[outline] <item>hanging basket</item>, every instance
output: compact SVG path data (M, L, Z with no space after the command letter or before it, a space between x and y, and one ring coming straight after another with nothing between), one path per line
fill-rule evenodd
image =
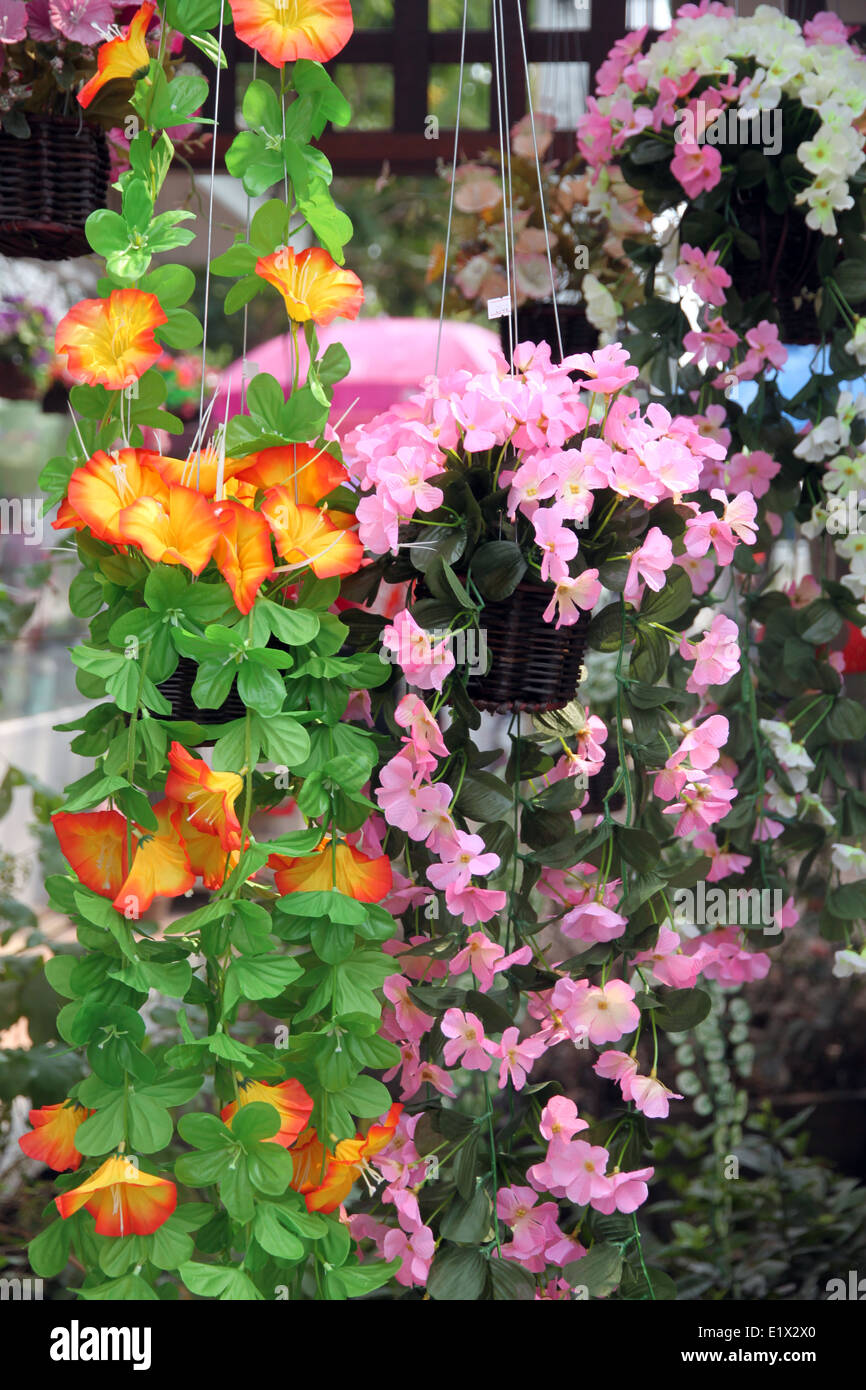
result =
M22 140L0 130L0 252L10 257L31 257L44 260L64 260L91 252L83 229L88 216L105 205L109 185L110 159L106 137L101 128L77 119L32 115L27 117L31 128L31 137Z
M575 625L558 629L542 617L551 600L552 589L522 581L507 600L485 604L480 616L490 660L490 669L486 675L469 677L466 691L477 708L490 712L506 713L515 710L537 713L562 708L574 698L586 648L589 617L583 613Z
M38 400L42 394L39 385L18 363L8 361L0 361L0 398L11 400Z
M233 683L228 695L217 709L202 709L195 704L192 694L192 689L198 673L198 662L180 655L175 671L157 687L171 705L171 719L178 721L191 721L205 726L220 725L245 717L246 708L238 692L236 682Z
M740 228L757 243L760 251L759 259L747 259L735 241L732 250L731 272L734 287L742 300L747 300L768 292L780 321L780 341L790 344L818 344L821 337L813 298L821 284L817 258L823 237L807 226L803 215L790 207L783 213L776 213L751 189L740 194L736 212Z
M554 361L560 361L559 348L553 304L549 302L528 302L517 309L517 341L548 342ZM599 346L599 332L587 319L583 305L562 304L558 303L557 310L564 355L595 352ZM499 319L500 342L507 357L510 350L509 337L509 318Z

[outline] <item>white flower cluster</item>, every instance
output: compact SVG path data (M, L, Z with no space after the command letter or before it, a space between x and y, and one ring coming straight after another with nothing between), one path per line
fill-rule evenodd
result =
M828 499L814 506L810 520L802 526L803 535L811 540L826 532L832 539L836 552L848 562L850 571L841 580L859 600L866 599L866 510L860 504L866 497L866 451L850 447L851 427L855 419L866 417L866 394L843 391L839 393L835 414L826 417L803 438L794 451L797 456L811 462L827 461L823 481Z
M796 155L813 180L796 198L809 206L806 224L828 236L836 233L835 213L854 206L848 183L864 161L863 136L854 123L863 115L866 78L863 55L828 31L825 41L807 41L798 23L768 5L760 5L753 16L739 19L732 10L717 6L697 17L678 18L672 28L634 66L647 87L658 92L663 78L676 80L687 73L733 78L738 60L754 59L758 68L741 89L736 100L743 110L769 110L778 106L784 93L820 115L821 124L813 139L801 142ZM633 90L624 81L613 98L633 100Z

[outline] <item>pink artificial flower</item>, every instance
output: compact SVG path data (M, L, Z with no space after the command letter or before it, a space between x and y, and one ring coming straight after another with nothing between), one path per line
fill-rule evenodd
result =
M721 366L727 362L732 348L736 347L739 342L737 334L730 328L722 317L718 316L707 323L703 329L690 332L684 335L683 344L685 350L694 354L694 365Z
M544 1253L545 1247L550 1238L550 1224L555 1224L557 1209L555 1203L545 1203L538 1207L538 1194L530 1187L513 1186L500 1188L497 1194L497 1217L511 1229L514 1237L515 1255L523 1258Z
M536 542L542 552L541 575L542 582L552 578L556 582L568 576L567 566L569 561L574 558L578 550L578 537L563 525L563 514L559 505L548 508L539 509L532 518Z
M654 1075L648 1076L634 1075L629 1082L629 1097L635 1104L637 1108L649 1118L666 1118L669 1113L669 1099L683 1099L682 1095L673 1092L663 1085Z
M670 166L671 172L680 183L689 199L695 199L699 194L710 190L718 184L721 178L722 159L718 149L707 144L698 144L690 140L685 140L678 145Z
M614 1050L607 1050L600 1055L593 1068L597 1075L616 1082L620 1087L624 1100L632 1099L630 1088L631 1082L637 1074L638 1064L635 1058L623 1052Z
M402 1262L394 1277L398 1283L406 1287L426 1284L436 1247L434 1234L429 1227L421 1225L408 1234L401 1230L391 1229L384 1238L383 1247L384 1258L388 1261L398 1259Z
M581 384L582 388L589 391L610 395L621 389L639 375L639 370L630 363L628 353L618 342L601 348L591 354L578 354L568 357L563 364L570 370L578 370L586 375L589 379Z
M680 794L681 800L663 809L663 814L680 816L674 831L679 836L684 837L706 828L727 816L730 810L730 803L736 798L736 787L726 774L717 772L707 775L704 781L694 781L684 786Z
M680 285L692 285L697 295L707 303L717 306L724 304L726 299L725 291L732 283L731 276L719 264L720 252L712 250L706 253L683 242L680 248L680 263L675 270L675 278Z
M53 27L66 38L83 45L94 46L102 42L103 33L114 20L115 5L112 0L61 0L50 0L49 10Z
M422 1085L427 1084L431 1085L441 1094L454 1098L455 1094L453 1083L448 1073L442 1068L430 1062L419 1062L410 1069L404 1070L403 1087L401 1099L405 1101L415 1095Z
M383 992L394 1008L398 1025L404 1038L416 1042L433 1027L433 1018L422 1010L411 998L408 993L409 981L399 973L386 978L383 985Z
M394 653L408 683L423 689L441 689L444 680L454 668L455 660L446 639L435 645L429 633L420 627L408 611L404 609L395 618L393 624L386 627L382 635L382 644L385 649Z
M539 1127L542 1135L548 1142L555 1139L568 1140L576 1133L589 1127L587 1122L578 1117L576 1104L566 1096L554 1096L543 1108Z
M452 959L450 963L451 974L460 974L470 968L478 981L481 991L485 993L491 988L496 974L515 964L528 964L532 957L531 947L526 946L507 956L502 946L492 941L479 931L469 935L466 944Z
M628 919L599 902L587 901L576 906L563 916L560 925L560 929L563 935L571 939L587 942L608 942L621 936L628 925Z
M463 1013L459 1008L449 1008L441 1020L441 1030L444 1036L449 1039L444 1048L444 1059L447 1066L455 1066L459 1061L465 1069L487 1072L492 1064L491 1057L497 1055L497 1044L486 1038L482 1023L474 1013Z
M442 863L429 866L427 876L437 889L444 890L449 884L461 888L466 887L474 875L486 875L494 871L501 863L498 854L485 851L484 840L479 836L456 830L453 837L441 850Z
M413 840L424 841L431 853L444 854L453 846L458 832L450 811L450 804L453 798L451 788L442 782L421 787L416 797L417 819L415 826L408 832Z
M655 525L647 533L642 545L632 553L623 595L626 601L636 605L641 593L640 580L644 581L653 591L657 592L664 588L666 571L674 564L671 540Z
M504 1088L510 1078L516 1091L522 1089L535 1060L545 1052L547 1045L547 1040L541 1033L519 1042L519 1028L513 1027L504 1030L497 1054L502 1060L499 1077L499 1089Z
M771 480L779 473L781 466L764 450L755 450L735 453L728 462L727 469L728 487L733 490L748 491L755 499L764 496L769 490Z
M376 800L388 823L407 832L413 831L418 822L417 799L421 790L421 781L414 758L401 751L380 768L380 784L375 793Z
M5 0L0 18L0 44L11 44L21 41L27 37L27 7L23 0Z
M624 981L616 979L610 981L604 986L590 986L573 1006L573 1016L577 1024L586 1034L594 1045L616 1040L634 1031L640 1021L640 1010L634 1003L634 990Z
M686 757L694 768L702 770L709 770L719 761L720 751L728 742L730 726L726 717L719 715L713 715L686 733L679 747L666 763L667 767L677 766Z
M695 666L688 679L686 689L703 697L712 685L725 685L740 668L739 632L736 624L730 618L718 613L699 642L691 643L685 638L681 640L679 651L684 658L695 661Z
M654 977L662 984L676 989L693 988L702 969L705 960L709 959L710 952L696 952L688 956L682 950L682 943L678 933L670 927L662 925L659 930L658 940L654 948L638 953L634 958L636 964L649 963Z
M441 466L430 458L427 452L420 446L402 446L397 449L394 457L379 466L378 473L379 485L390 499L392 506L400 513L410 517L417 510L424 512L432 511L441 506L444 496L440 488L433 486L428 479L441 473Z
M785 365L788 356L787 349L779 342L779 331L776 325L765 319L760 321L756 326L748 330L745 335L746 341L751 349L756 353L762 361L769 361L773 366L780 368Z
M629 1215L647 1200L648 1192L647 1182L653 1175L654 1169L650 1167L644 1169L611 1174L609 1180L609 1189L592 1200L593 1207L604 1215L611 1215L615 1210Z
M462 886L458 883L449 883L445 890L446 907L453 915L461 918L465 925L470 926L489 921L506 906L506 894L503 890L483 889L471 883Z
M463 447L467 453L484 452L504 442L503 434L507 434L505 413L500 403L487 397L480 390L473 390L452 401L454 416L463 429Z
M589 611L596 605L601 593L601 585L598 579L598 569L592 568L585 571L575 579L565 577L556 584L553 597L543 616L545 621L551 622L555 611L558 612L556 627L571 626L580 619L580 610Z
M356 506L356 513L359 523L358 535L365 548L376 554L384 554L390 551L397 553L399 541L399 514L387 496L383 493L377 492L360 499Z
M605 1175L609 1156L608 1152L603 1146L594 1146L583 1140L573 1140L568 1143L550 1145L547 1162L559 1186L563 1187L569 1200L581 1206L593 1205L610 1193L611 1179Z

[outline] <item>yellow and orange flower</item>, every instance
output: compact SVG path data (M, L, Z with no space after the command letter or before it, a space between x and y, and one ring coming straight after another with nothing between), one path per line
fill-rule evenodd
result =
M324 1147L315 1130L311 1129L302 1134L292 1150L293 1168L291 1187L303 1195L309 1211L332 1212L338 1208L348 1195L355 1181L369 1169L371 1159L391 1141L404 1106L394 1103L383 1122L372 1126L366 1136L358 1134L354 1139L339 1141L332 1156Z
M82 1157L75 1144L75 1135L80 1125L93 1113L75 1101L67 1101L29 1110L29 1122L35 1128L19 1138L19 1146L28 1157L42 1162L56 1171L75 1170L81 1165Z
M179 803L171 803L180 811L175 823L181 836L192 873L202 878L204 887L210 890L217 890L223 886L226 878L235 869L240 857L238 849L227 854L217 835L201 831L189 820L188 807Z
M65 529L76 522L86 525L97 538L115 544L121 544L119 514L139 498L150 496L164 503L168 498L168 490L156 467L160 456L148 450L128 448L110 454L99 450L82 466L74 470L70 479L67 498L68 512L61 509L53 526L57 529Z
M268 1104L277 1110L280 1117L280 1130L265 1142L274 1142L287 1149L291 1148L307 1124L313 1109L314 1102L300 1082L292 1078L275 1085L239 1077L239 1100L224 1106L220 1116L223 1122L231 1127L231 1122L239 1107L258 1102Z
M245 615L250 612L261 584L274 572L274 564L270 528L264 516L233 499L214 504L214 511L221 528L214 555L217 566L231 589L238 610Z
M73 306L58 325L55 336L55 349L58 354L66 354L68 371L78 382L116 390L132 385L156 362L162 350L153 337L155 330L168 321L155 295L133 288L113 289L108 299L86 299Z
M339 842L332 856L330 839L326 838L315 855L293 858L273 854L267 862L275 871L275 881L278 891L283 895L298 891L327 891L335 887L343 894L365 902L379 902L391 891L392 883L391 861L387 855L371 858L344 842Z
M264 491L281 486L286 487L290 496L297 504L314 506L337 487L348 480L348 472L331 453L305 444L278 446L262 450L241 461L243 468L237 475L239 481L249 483Z
M209 498L214 498L218 476L219 454L213 446L205 446L199 451L193 452L188 459L179 459L163 456L157 456L152 466L158 471L165 484L191 489ZM248 467L248 459L236 459L226 455L223 461L223 478L225 482Z
M350 0L230 0L235 32L239 38L263 56L267 62L276 67L303 59L326 63L346 45L353 31L353 20Z
M137 828L140 835L130 871L113 903L116 910L127 912L134 906L137 915L147 910L156 896L174 897L185 893L195 885L195 878L178 828L179 818L178 808L167 798L152 807L159 825L155 833Z
M177 1190L173 1182L141 1170L133 1160L123 1155L109 1157L82 1185L54 1198L60 1216L66 1220L84 1206L96 1219L96 1234L116 1237L153 1234L174 1212L177 1202Z
M62 852L84 885L103 896L110 896L116 909L122 912L134 905L137 915L147 910L155 896L177 896L194 886L195 879L177 827L178 809L165 799L153 807L159 826L154 833L135 825L133 836L133 857L131 870L127 870L128 838L127 820L117 810L74 813L60 812L51 817Z
M185 487L169 486L166 502L150 495L141 497L123 510L118 518L118 529L122 543L137 545L149 559L159 563L185 566L195 575L200 574L213 554L222 531L210 502L200 493Z
M360 567L363 559L363 547L356 534L333 523L326 512L313 506L296 504L289 488L283 486L270 489L265 497L261 511L273 533L278 552L289 564L301 568L308 564L319 579L355 573Z
M227 852L240 849L240 823L234 809L234 804L244 785L241 777L233 773L212 771L204 761L190 753L178 742L174 740L169 751L170 771L166 780L166 795L174 801L185 805L190 823L202 832L217 837L223 849Z
M327 251L320 247L311 247L296 253L290 248L283 248L257 260L255 273L273 285L283 297L289 318L295 322L304 323L311 320L319 325L328 325L338 316L350 319L357 317L364 300L363 284L354 272L339 267Z
M142 75L149 65L150 57L145 41L145 36L156 7L152 0L147 0L133 17L130 23L122 34L100 46L97 52L97 72L85 85L78 94L78 100L81 106L86 108L102 88L109 82L118 78L133 78L138 75Z

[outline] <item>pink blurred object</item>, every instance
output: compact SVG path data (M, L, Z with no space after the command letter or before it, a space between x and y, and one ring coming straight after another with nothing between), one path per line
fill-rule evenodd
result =
M381 317L337 322L317 330L321 351L333 342L343 343L352 362L350 375L336 385L330 420L341 436L419 390L425 376L433 372L439 323L435 319ZM491 353L499 348L499 335L472 323L444 322L439 360L439 376L462 368L474 373L491 369ZM249 351L247 362L248 381L256 369L273 375L287 392L292 380L291 337L287 333ZM242 362L237 360L223 374L211 419L218 422L226 418L226 394L230 393L229 416L241 411ZM308 358L303 333L299 333L300 381L304 381Z

